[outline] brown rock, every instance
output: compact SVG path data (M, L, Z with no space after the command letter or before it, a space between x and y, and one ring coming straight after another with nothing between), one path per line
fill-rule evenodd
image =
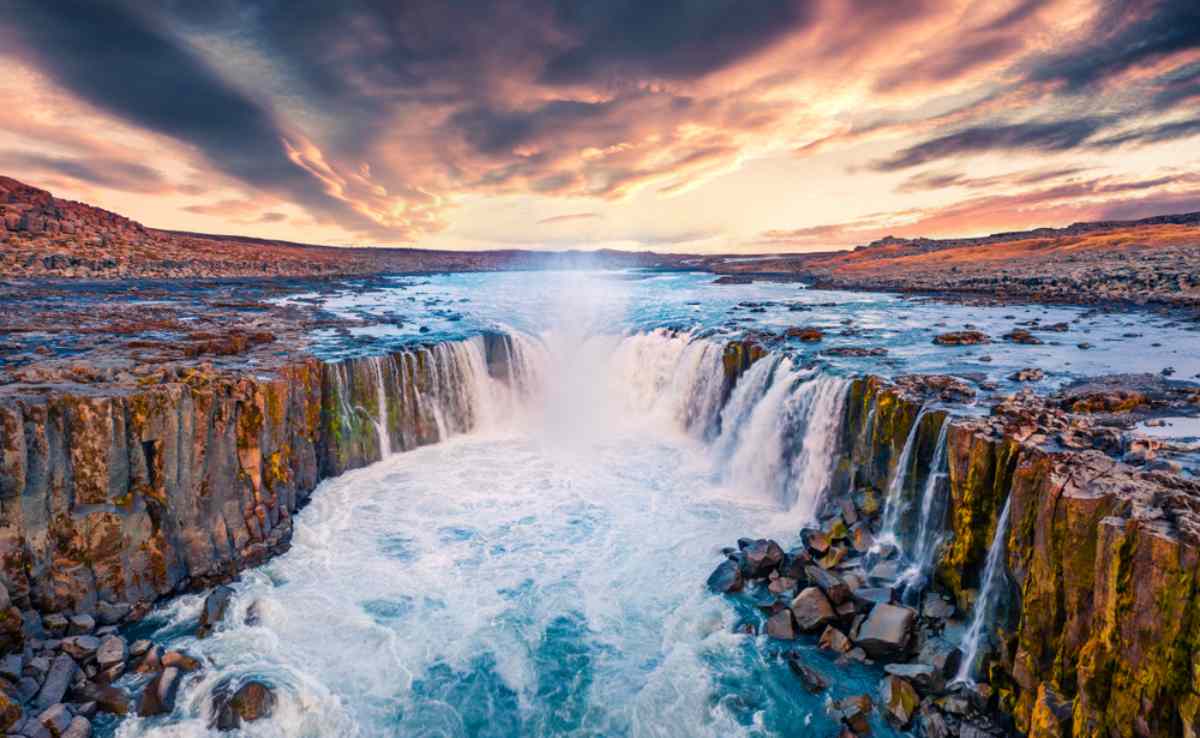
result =
M829 601L818 587L807 587L791 602L791 612L795 619L797 627L803 632L814 632L835 621L836 617L832 606Z

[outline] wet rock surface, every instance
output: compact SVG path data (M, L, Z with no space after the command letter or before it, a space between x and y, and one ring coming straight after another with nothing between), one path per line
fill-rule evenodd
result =
M942 400L935 381L862 379L852 385L843 426L843 448L832 488L847 490L824 501L817 526L800 532L801 550L789 551L777 571L743 578L742 591L726 596L745 599L787 577L799 595L790 608L797 632L790 643L881 666L880 689L873 699L834 698L833 707L847 730L859 735L867 726L861 715L882 714L894 726L936 736L1035 735L1172 735L1176 725L1191 725L1200 690L1179 678L1178 666L1195 656L1188 623L1200 612L1200 481L1151 465L1162 445L1146 441L1133 429L1158 414L1196 413L1198 386L1148 375L1102 378L1069 386L1049 397L1025 390L998 400L986 416L921 411ZM1012 509L1002 539L1005 553L996 598L987 611L986 638L973 663L963 664L962 641L979 604L985 560L996 543L999 517L1007 499ZM923 513L937 520L929 570L913 569ZM910 442L910 465L896 483L897 463ZM944 480L930 482L934 458L942 458ZM827 569L819 565L834 551L843 551ZM933 490L933 508L925 506L925 490Z

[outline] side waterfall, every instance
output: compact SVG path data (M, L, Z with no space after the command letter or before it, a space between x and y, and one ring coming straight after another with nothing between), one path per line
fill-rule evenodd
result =
M899 545L896 530L903 507L903 492L919 427L927 411L923 405L915 418L909 431L886 494L882 528L880 536L881 542Z
M330 431L326 462L333 473L384 458L389 454L440 441L454 435L504 422L528 404L540 385L539 369L544 363L539 342L524 336L494 334L416 347L385 355L350 359L327 364L324 374L327 385L322 415Z
M987 558L980 593L974 605L971 623L961 644L962 661L953 682L971 683L973 679L973 670L984 634L984 629L990 618L999 585L1004 577L1005 557L1011 499L1011 495L1006 501L997 525Z
M948 477L946 446L950 424L949 415L941 423L937 442L922 495L919 525L915 539L909 567L902 576L902 583L919 588L923 588L940 540L940 523L945 512L946 497L941 491L942 484Z

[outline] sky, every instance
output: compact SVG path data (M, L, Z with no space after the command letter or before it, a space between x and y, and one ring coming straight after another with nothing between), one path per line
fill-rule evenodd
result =
M0 174L127 215L149 226L343 245L397 245L457 249L528 247L739 253L812 251L855 246L886 235L945 237L1200 210L1200 2L1193 0L443 0L330 2L326 0L6 0L0 30Z

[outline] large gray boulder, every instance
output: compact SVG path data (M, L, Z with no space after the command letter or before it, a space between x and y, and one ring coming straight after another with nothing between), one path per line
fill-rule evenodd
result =
M872 608L866 619L860 626L854 640L872 659L879 660L896 659L904 655L910 648L916 615L914 610L905 606L881 603Z

